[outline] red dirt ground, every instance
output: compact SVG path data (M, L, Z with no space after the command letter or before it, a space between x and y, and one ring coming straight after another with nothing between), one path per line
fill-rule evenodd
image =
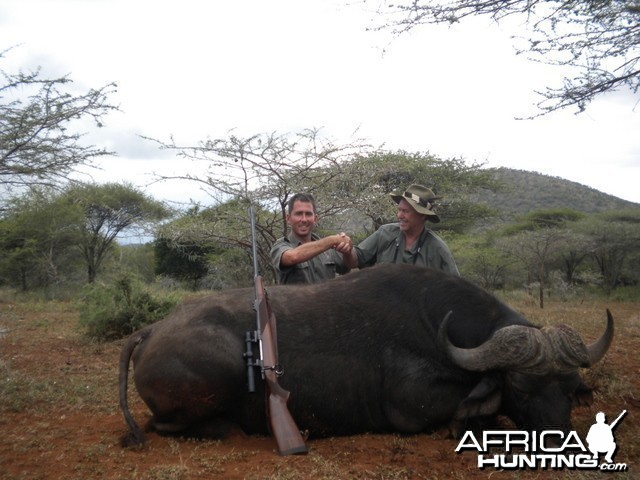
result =
M610 308L616 319L616 338L605 360L584 374L588 383L596 388L593 406L574 409L573 426L583 439L597 412L603 409L609 420L625 408L629 412L616 430L618 450L614 461L628 465L627 473L577 472L536 470L503 472L492 468L478 470L475 452L455 453L458 441L448 437L446 429L434 433L411 436L369 434L310 441L308 455L283 457L275 452L272 438L235 436L225 441L207 441L162 437L154 433L147 434L147 444L140 450L122 449L118 443L126 428L118 407L117 390L117 363L121 342L94 344L82 338L72 306L62 303L25 304L0 302L0 479L103 479L184 480L214 478L239 479L434 479L543 478L637 478L640 467L639 377L638 352L640 345L640 302L597 302L593 301L549 302L543 312L530 303L514 306L536 323L567 323L578 329L589 343L604 329L605 307ZM140 424L144 424L150 413L131 389L129 397L133 413Z

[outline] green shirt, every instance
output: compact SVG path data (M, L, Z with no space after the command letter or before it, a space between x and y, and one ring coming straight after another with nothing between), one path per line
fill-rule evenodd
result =
M406 250L404 244L404 236L401 231L398 223L382 225L378 230L368 237L355 247L358 258L358 267L361 268L378 263L404 263L436 268L455 275L459 275L458 269L451 253L445 242L433 232L425 227L419 240L412 250Z
M325 251L307 261L298 264L290 267L281 267L280 262L283 253L298 246L302 243L292 232L288 237L283 237L277 240L272 247L270 254L272 263L278 274L278 282L281 284L315 283L334 278L337 274L347 274L349 270L344 263L342 255L332 248ZM312 241L318 240L320 237L312 233Z

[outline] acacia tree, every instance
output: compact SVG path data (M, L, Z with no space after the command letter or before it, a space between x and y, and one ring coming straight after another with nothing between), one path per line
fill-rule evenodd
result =
M20 287L24 291L37 286L47 287L62 281L63 277L70 274L76 264L71 252L78 238L75 229L71 227L81 221L81 214L72 206L66 205L59 200L59 193L49 188L32 188L22 196L13 198L9 201L0 221L0 275L6 283Z
M351 208L370 220L370 225L364 230L375 230L382 224L396 221L396 206L389 198L388 193L401 191L411 184L417 183L430 187L439 198L436 202L437 212L447 219L443 224L431 225L434 230L441 228L460 232L473 223L491 215L489 208L468 200L469 194L481 191L498 191L502 186L492 178L492 170L482 169L482 164L476 163L469 165L459 158L443 159L429 153L417 152L411 153L404 151L388 152L378 151L354 159L350 166L352 173L340 191L349 193Z
M547 274L547 265L553 258L565 250L572 237L572 233L568 231L566 227L570 222L574 222L582 218L582 213L566 209L557 209L555 210L540 210L526 215L519 223L509 227L506 232L506 236L498 241L498 246L520 261L527 267L530 277L538 283L539 308L544 308L544 291Z
M283 134L273 133L240 137L232 134L225 138L204 140L195 146L179 146L174 141L164 142L153 139L161 148L175 150L178 156L204 166L201 173L188 173L181 176L161 177L159 180L186 179L201 187L211 198L212 204L198 216L185 218L162 229L161 235L176 245L189 245L214 242L230 248L234 245L251 251L247 207L252 204L256 211L256 226L259 239L258 252L264 265L269 265L269 249L274 240L287 233L286 212L287 201L296 193L304 191L316 195L320 216L330 217L350 204L350 198L324 193L335 191L342 180L351 178L348 160L371 149L369 145L360 140L339 144L321 135L318 129L306 129L299 132Z
M318 195L327 190L342 178L348 178L350 173L345 167L350 159L357 155L370 150L370 146L361 140L355 140L351 143L339 144L321 135L319 129L305 129L299 132L282 134L257 134L247 137L240 137L232 134L227 138L209 139L194 146L179 146L172 139L169 143L151 139L163 149L175 150L179 156L191 161L204 164L206 172L195 174L188 173L182 176L160 177L161 180L182 179L193 181L209 194L214 204L219 205L234 199L265 208L276 213L269 221L275 228L277 237L286 233L285 211L288 200L293 194L302 191ZM325 198L323 202L319 202L321 215L328 215L348 204L349 198Z
M65 191L64 198L67 202L76 206L83 212L83 221L76 225L80 239L78 244L87 267L87 279L89 283L93 283L100 267L118 234L128 229L135 228L145 230L149 233L151 228L159 221L169 217L170 212L163 203L153 199L127 183L109 183L101 185L93 184L81 184L73 185Z
M518 53L527 53L532 60L570 68L571 72L559 87L547 86L544 91L538 92L543 98L537 105L543 114L567 107L576 106L580 112L596 97L603 93L626 87L636 94L640 85L640 6L637 0L598 1L592 0L578 0L574 1L554 0L400 0L396 1L385 1L379 11L387 21L381 28L390 28L399 34L425 24L453 24L471 16L486 16L498 22L514 15L525 21L531 29L522 47L516 46Z
M546 265L554 255L556 255L570 236L568 232L562 230L552 229L540 229L538 230L521 232L501 240L498 243L504 250L524 264L527 268L530 276L532 280L537 282L538 286L538 291L539 307L544 309L544 292L547 273Z
M560 263L566 282L570 285L575 283L576 273L578 269L594 252L596 243L594 238L578 231L574 230L560 253Z
M180 156L195 162L205 162L206 174L188 174L178 178L194 181L210 194L214 204L196 215L188 215L162 228L160 235L177 246L182 245L186 248L203 243L214 243L230 248L237 247L251 251L247 207L253 205L256 212L259 256L264 267L270 267L269 250L274 241L287 233L286 212L287 202L295 193L306 192L314 195L321 220L319 232L323 229L363 234L371 222L394 221L393 204L387 194L412 183L422 183L456 193L451 198L460 198L464 192L492 185L489 174L480 170L480 165L467 166L460 160L444 161L428 154L384 153L358 140L343 145L321 136L317 129L308 129L298 133L258 135L242 138L233 135L226 139L208 140L195 147L180 147L174 143L159 143L162 148L175 149ZM450 212L474 210L463 202L452 202L448 206ZM473 211L479 213L482 208L478 207Z
M609 293L618 285L623 275L625 265L640 249L640 215L635 210L616 212L607 212L586 219L579 224L579 231L592 239L593 245L591 253L597 265L602 278L605 291Z
M1 84L0 89L0 186L6 190L16 187L39 185L58 185L68 179L69 174L79 166L88 164L95 157L112 154L105 149L84 145L80 142L82 135L77 127L78 120L92 119L98 127L102 126L103 118L107 113L118 108L108 103L108 96L115 91L116 85L112 83L79 95L72 93L72 80L65 76L51 79L42 77L40 69L12 74L0 69ZM5 57L6 51L0 53L0 61Z
M157 221L166 218L170 213L161 202L154 200L127 184L75 184L62 192L49 188L33 188L21 196L11 200L0 221L0 278L25 290L34 286L46 286L74 278L84 262L89 284L94 281L101 265L111 249L118 234L130 228L151 229ZM82 254L79 259L78 248Z
M472 235L462 235L454 237L448 246L455 252L456 262L466 278L489 290L495 290L504 287L510 268L514 261L505 250L496 247L495 230L484 232L477 232Z
M206 279L212 288L219 288L244 286L253 278L252 259L248 256L252 250L248 212L249 203L244 199L232 199L227 202L206 208L194 207L172 221L164 224L158 229L156 244L163 247L155 250L158 263L157 273L181 279L190 277L197 281ZM269 250L274 238L274 233L265 219L273 218L273 213L256 208L257 252L261 272L275 278L270 266ZM224 268L230 262L232 268Z

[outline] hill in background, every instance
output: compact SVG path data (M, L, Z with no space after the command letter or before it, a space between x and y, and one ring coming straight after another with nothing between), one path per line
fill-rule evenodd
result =
M566 179L545 175L535 172L504 168L491 169L495 179L503 185L503 189L496 193L488 191L476 196L475 201L501 211L503 217L511 217L537 210L563 208L570 209L586 213L593 213L616 210L624 210L640 208L640 204L615 197L592 188Z

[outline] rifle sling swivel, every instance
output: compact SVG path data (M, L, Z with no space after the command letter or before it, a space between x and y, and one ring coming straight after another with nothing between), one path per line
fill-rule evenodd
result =
M284 370L282 366L279 364L277 364L273 366L263 366L262 369L264 371L271 370L279 377L283 375L284 374Z

